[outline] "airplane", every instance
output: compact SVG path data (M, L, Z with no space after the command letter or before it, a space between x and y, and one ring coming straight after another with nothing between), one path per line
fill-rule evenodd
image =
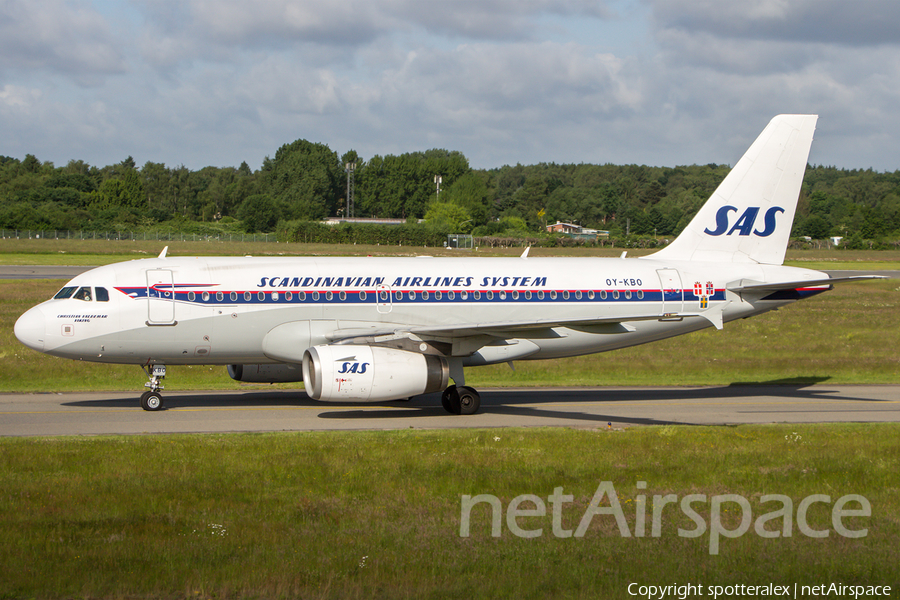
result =
M73 278L52 298L25 312L15 323L15 335L24 345L43 353L76 360L140 365L149 377L139 403L147 412L163 409L162 383L168 365L225 365L231 378L244 382L303 382L308 396L324 402L382 402L440 391L443 408L451 414L472 414L480 410L480 393L465 384L465 368L516 361L551 359L603 352L681 335L763 313L831 289L834 283L877 278L870 276L832 278L820 271L782 266L818 115L779 115L771 121L674 242L649 256L630 258L560 258L510 257L172 257L165 248L159 257L101 266Z

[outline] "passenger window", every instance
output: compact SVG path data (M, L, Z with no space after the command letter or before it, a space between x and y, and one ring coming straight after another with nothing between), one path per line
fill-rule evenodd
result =
M74 294L74 299L76 299L89 302L92 301L91 287L82 287Z
M95 290L96 300L99 302L109 302L109 295L107 289L102 287L96 287Z

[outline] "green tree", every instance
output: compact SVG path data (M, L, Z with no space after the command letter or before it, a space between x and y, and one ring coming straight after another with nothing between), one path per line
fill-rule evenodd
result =
M451 202L463 208L469 215L473 222L473 227L487 222L490 213L491 203L491 192L488 182L489 178L487 174L483 172L469 171L458 178L446 190L441 193L441 201Z
M429 206L424 218L430 226L445 228L453 232L462 233L471 230L472 227L470 214L463 207L451 202L433 202ZM462 231L459 226L467 221L466 230Z
M98 190L92 194L91 206L100 209L116 207L139 208L144 205L144 197L143 186L140 176L136 170L130 168L120 177L106 179L100 186Z
M166 199L171 193L171 173L164 163L156 163L149 161L142 167L140 173L145 194L146 194L146 208L150 210L156 209L163 210L166 203Z
M26 154L26 158L22 161L21 166L22 172L27 173L36 173L41 169L42 164L34 155L30 154Z
M540 175L532 175L527 177L523 186L514 194L514 200L518 209L532 229L537 229L541 226L538 216L539 211L544 208L547 201L548 193L548 185L546 180Z
M829 237L830 233L830 224L822 215L814 214L799 223L798 231L799 235L803 235L808 236L814 239L824 239Z
M282 146L277 152L274 160L267 160L263 166L264 190L282 203L291 219L317 220L334 214L341 194L344 173L336 154L325 145L299 139L292 143Z
M435 176L442 176L442 190L448 190L457 179L470 170L467 159L461 153L438 149L434 149L424 152L409 153L398 156L374 156L357 175L357 204L365 213L377 216L399 218L422 217L426 211L428 204L436 199L437 191L434 180Z
M270 232L274 230L282 214L277 201L271 196L267 194L256 194L245 199L238 209L238 217L243 223L245 229L248 233L265 232Z

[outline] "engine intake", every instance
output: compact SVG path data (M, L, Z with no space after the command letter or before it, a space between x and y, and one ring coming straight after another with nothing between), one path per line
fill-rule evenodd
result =
M449 366L446 358L395 349L363 345L318 345L305 350L302 365L303 377L308 395L316 400L337 402L344 401L368 401L373 402L399 399L442 390L447 387L449 380Z

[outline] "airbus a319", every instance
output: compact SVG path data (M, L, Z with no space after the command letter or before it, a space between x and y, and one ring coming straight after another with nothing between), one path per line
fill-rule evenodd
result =
M308 396L326 402L380 402L442 391L442 406L452 414L473 414L480 408L480 393L464 384L467 367L525 360L544 360L608 351L685 334L759 314L826 291L836 282L872 277L831 278L821 271L782 266L817 118L813 115L775 116L681 234L670 245L649 256L631 258L535 258L471 258L171 257L167 255L95 268L69 281L53 298L25 312L15 324L15 335L26 346L54 356L85 361L141 365L149 376L140 406L151 411L163 408L162 383L168 365L226 365L231 378L247 382L304 382Z

